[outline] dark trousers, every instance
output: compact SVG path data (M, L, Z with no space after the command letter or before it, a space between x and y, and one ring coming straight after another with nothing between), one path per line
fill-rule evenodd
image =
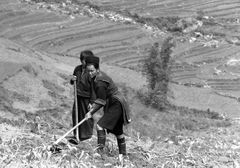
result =
M93 127L94 123L93 119L88 119L88 120L84 122L78 127L79 133L79 140L85 140L91 138L93 134ZM80 122L83 118L84 120L85 115L88 111L88 106L90 101L89 98L85 98L80 96L77 96L78 104L78 122ZM77 125L76 124L75 104L75 102L74 101L72 112L72 118L73 126ZM76 129L72 132L74 132L74 136L76 137Z
M121 103L116 99L115 98L112 98L108 99L107 103L104 108L104 114L102 118L98 121L98 125L105 129L107 129L107 131L115 135L119 135L123 134L123 112Z

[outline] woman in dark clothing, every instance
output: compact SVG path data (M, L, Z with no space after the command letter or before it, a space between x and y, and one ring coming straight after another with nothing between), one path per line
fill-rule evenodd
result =
M119 154L126 155L126 147L125 138L123 132L123 125L130 123L129 109L127 104L124 98L111 78L104 73L99 70L99 58L94 56L92 57L87 57L86 59L87 69L90 76L92 80L92 86L94 90L96 95L96 99L93 104L91 109L86 115L87 118L91 118L94 113L98 111L102 107L104 107L104 115L100 119L97 124L98 147L101 149L105 146L106 134L105 129L108 132L112 133L117 137L117 141L119 150Z
M86 71L86 66L85 61L86 57L90 57L94 55L92 52L88 50L84 50L86 51L82 51L80 55L80 59L81 65L75 67L73 74L73 78L70 80L70 84L74 84L74 82L76 82L77 92L77 101L78 113L78 117L76 118L75 106L75 102L74 102L72 110L72 117L73 127L85 117L85 115L88 111L89 104L91 103L92 99L94 99L94 98L90 96L92 95L89 77L88 73ZM76 129L74 131L74 137L70 139L70 142L77 144L79 139L80 141L85 140L91 138L93 133L93 123L94 125L93 119L89 119L91 120L86 121L82 124ZM76 137L77 135L77 131L78 133L78 137Z

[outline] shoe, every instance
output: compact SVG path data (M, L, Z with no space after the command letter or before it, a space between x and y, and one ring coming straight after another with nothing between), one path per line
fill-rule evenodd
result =
M68 142L72 144L77 145L79 144L78 139L77 141L76 137L70 137L69 139L68 137Z

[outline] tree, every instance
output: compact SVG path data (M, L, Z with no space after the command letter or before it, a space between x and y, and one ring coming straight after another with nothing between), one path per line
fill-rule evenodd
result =
M169 63L172 51L172 49L175 45L172 37L167 37L169 38L165 39L161 47L161 50L159 47L159 43L154 43L154 44L151 49L148 57L144 60L143 65L143 73L147 76L148 88L147 99L146 103L149 105L153 106L153 107L161 110L165 108L168 104L167 96L168 90L169 76L170 74Z

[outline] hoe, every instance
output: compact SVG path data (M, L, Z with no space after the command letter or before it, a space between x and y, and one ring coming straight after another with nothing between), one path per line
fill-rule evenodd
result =
M78 105L77 97L76 76L72 76L75 78L74 83L74 93L75 109L75 113L76 123L77 123L79 124L77 124L71 129L56 141L54 142L52 146L48 147L48 151L49 150L53 153L58 153L62 150L61 149L58 144L60 142L70 133L75 129L77 129L76 131L76 135L77 141L79 141L79 137L78 135L79 133L78 128L83 122L87 120L87 118L85 118L82 120L78 123Z
M62 150L59 146L58 143L62 141L66 136L79 126L85 121L89 119L87 118L85 118L82 120L76 125L67 132L61 137L53 143L53 145L48 147L47 149L51 151L53 153L60 153L61 149Z

